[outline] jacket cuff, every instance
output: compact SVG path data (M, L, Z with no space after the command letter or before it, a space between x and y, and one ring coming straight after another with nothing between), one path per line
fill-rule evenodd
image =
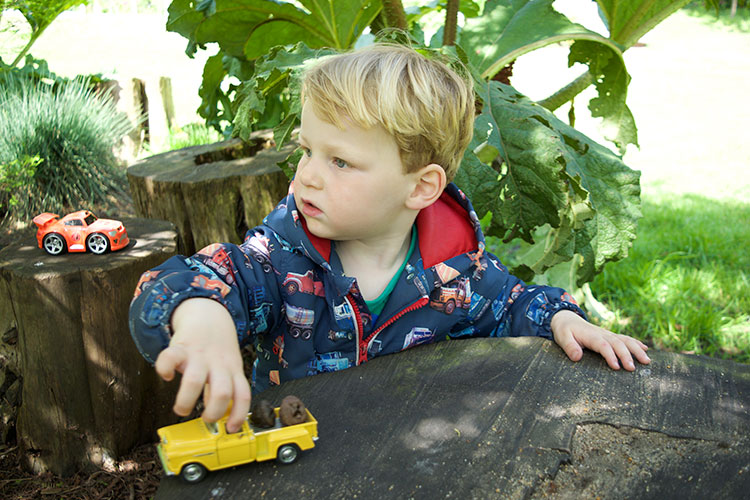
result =
M553 333L551 329L551 322L554 315L563 310L568 310L577 314L585 320L588 320L587 316L579 306L571 302L561 301L553 303L547 305L547 310L542 322L538 336L553 340Z
M168 347L172 336L171 317L175 309L185 300L192 298L208 298L218 301L228 310L233 320L239 337L241 320L232 304L223 297L219 291L215 290L189 286L177 291L172 291L169 286L168 277L164 277L168 279L158 281L140 294L131 305L129 323L132 337L138 349L147 361L153 365L160 352Z

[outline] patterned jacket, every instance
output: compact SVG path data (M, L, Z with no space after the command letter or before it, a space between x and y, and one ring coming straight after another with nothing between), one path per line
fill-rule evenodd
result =
M467 337L536 336L551 338L550 324L553 313L566 308L584 316L570 295L558 287L528 286L510 274L495 256L485 251L485 243L478 219L467 197L451 183L438 201L416 217L418 243L383 311L374 322L353 278L345 276L335 250L335 243L310 235L298 213L291 193L266 218L262 225L249 231L243 244L212 244L191 257L176 256L142 275L131 304L129 324L133 338L144 357L153 364L160 351L169 345L171 314L181 301L193 297L210 297L225 305L233 318L241 345L253 341L257 354L252 385L256 393L286 380L356 366L374 357L441 340Z

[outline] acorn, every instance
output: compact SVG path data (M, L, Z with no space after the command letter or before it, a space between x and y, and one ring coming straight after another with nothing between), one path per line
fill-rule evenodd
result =
M307 419L307 412L304 404L298 397L290 395L284 398L280 406L279 417L282 425L286 426L304 423Z
M275 426L275 415L273 406L266 400L261 399L254 402L250 420L252 425L259 428L270 428Z

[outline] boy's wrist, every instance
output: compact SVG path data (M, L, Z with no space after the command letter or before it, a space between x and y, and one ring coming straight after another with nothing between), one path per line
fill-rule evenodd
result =
M198 297L193 297L182 301L174 310L170 321L172 332L177 333L185 328L198 323L211 325L212 329L223 330L225 326L230 328L233 333L235 329L234 322L228 310L220 303L210 298Z
M550 324L550 328L553 334L561 328L564 328L566 324L572 323L576 322L580 320L585 321L583 318L574 311L569 309L560 309L553 314L551 318Z

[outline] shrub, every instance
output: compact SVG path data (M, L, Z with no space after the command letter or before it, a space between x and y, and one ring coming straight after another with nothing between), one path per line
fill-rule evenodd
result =
M22 211L32 196L32 191L33 178L36 167L42 160L38 157L32 157L26 156L20 159L15 159L7 163L0 164L0 219L1 221L12 208L17 207Z
M87 80L76 80L57 86L52 86L39 82L6 78L0 85L0 164L10 179L24 179L27 183L27 198L8 207L7 213L1 215L7 220L25 220L42 211L62 211L72 208L86 208L92 205L107 206L119 196L125 195L126 177L113 154L113 146L133 128L126 116L117 111L110 96L95 94ZM36 157L40 160L30 174L28 159Z

